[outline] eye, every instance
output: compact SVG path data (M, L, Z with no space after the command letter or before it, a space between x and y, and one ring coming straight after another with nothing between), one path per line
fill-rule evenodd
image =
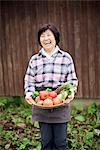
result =
M50 36L50 34L47 34L47 36Z
M42 39L45 35L41 35Z

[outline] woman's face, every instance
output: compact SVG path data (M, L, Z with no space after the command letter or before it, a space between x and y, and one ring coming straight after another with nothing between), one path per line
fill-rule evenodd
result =
M51 31L52 30L47 29L49 30L47 30L41 34L40 39L41 44L44 49L49 53L54 49L56 45L56 41L54 35Z

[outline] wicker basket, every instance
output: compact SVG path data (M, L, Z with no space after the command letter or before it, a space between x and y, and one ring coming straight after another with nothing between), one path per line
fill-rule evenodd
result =
M68 100L70 99L67 99L63 102L62 102L59 104L51 106L45 106L38 104L35 102L34 106L39 107L37 108L48 109L56 108L64 106L68 104L67 101Z

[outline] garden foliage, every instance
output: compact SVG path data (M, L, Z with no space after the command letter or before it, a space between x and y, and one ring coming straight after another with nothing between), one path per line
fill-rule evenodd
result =
M32 114L32 107L27 104L26 103L23 98L19 97L9 97L11 98L5 97L1 97L0 100L0 149L3 150L40 150L41 148L40 140L41 140L39 127L37 122L36 121L33 125L31 118ZM69 150L100 150L100 140L99 142L100 136L100 114L99 109L100 111L100 106L95 103L94 103L86 107L77 104L76 106L72 107L71 112L71 122L69 122L68 127L68 132L67 136L68 140L68 144Z

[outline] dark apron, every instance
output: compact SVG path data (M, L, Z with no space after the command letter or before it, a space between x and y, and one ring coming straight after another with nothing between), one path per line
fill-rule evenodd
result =
M35 106L33 106L32 113L32 118L33 122L35 121L49 123L62 123L70 121L70 108L69 104L64 105L66 106L62 106L58 108L49 109L45 109L39 108ZM39 88L36 87L35 89L38 91L46 90L47 87L41 87ZM52 88L50 89L55 90L55 88L48 87L48 88Z

